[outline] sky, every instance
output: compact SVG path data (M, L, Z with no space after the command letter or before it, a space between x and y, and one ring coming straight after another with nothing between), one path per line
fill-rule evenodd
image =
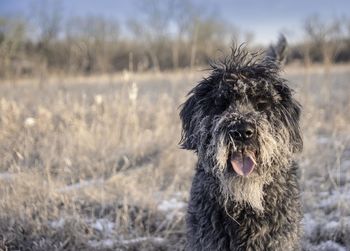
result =
M279 33L283 32L290 41L298 41L302 35L301 31L302 23L308 16L317 14L323 19L328 20L337 17L339 18L346 17L350 18L350 0L256 0L193 0L198 6L202 6L208 11L217 15L238 27L240 31L254 33L254 42L261 44L268 44L276 39ZM97 15L118 19L121 22L125 22L132 17L138 16L142 11L138 0L60 0L60 4L65 18L72 16ZM19 15L30 16L33 5L37 5L49 0L0 0L0 15ZM198 12L202 11L199 7Z

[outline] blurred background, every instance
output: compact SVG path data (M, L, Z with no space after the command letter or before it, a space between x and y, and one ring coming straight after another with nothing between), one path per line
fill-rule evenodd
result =
M195 161L195 154L179 149L180 132L179 107L190 89L207 74L210 61L225 57L230 51L230 47L244 43L250 51L263 51L283 33L289 42L286 66L281 75L288 80L303 108L302 126L304 134L304 151L298 158L302 170L301 181L304 216L302 250L350 250L350 91L350 1L312 0L308 1L208 0L146 0L134 1L48 0L12 1L0 0L0 250L184 250L184 218Z
M348 1L339 1L335 4L326 0L301 2L271 0L264 2L254 0L244 1L201 1L197 0L171 1L102 1L98 2L78 0L70 1L66 0L56 1L43 0L31 1L3 1L1 3L0 35L1 47L1 77L22 76L34 76L45 73L76 74L111 73L124 70L140 72L151 70L174 70L206 65L210 59L215 58L220 51L226 52L233 43L239 44L243 42L252 47L262 48L275 40L279 33L284 33L288 38L291 45L288 63L308 66L313 63L344 63L350 60L349 50L350 22L347 11L350 7Z

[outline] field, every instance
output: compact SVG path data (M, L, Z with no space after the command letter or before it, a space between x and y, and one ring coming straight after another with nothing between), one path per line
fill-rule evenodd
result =
M174 73L121 74L79 78L60 77L26 81L10 81L0 84L0 250L182 250L184 243L184 219L195 159L194 154L179 149L178 144L180 137L179 106L192 86L207 73L182 71ZM322 68L305 69L289 68L284 74L296 91L297 98L303 106L302 126L304 137L304 152L298 157L302 171L301 181L304 212L304 236L302 244L304 250L350 250L350 66L338 66L325 73Z

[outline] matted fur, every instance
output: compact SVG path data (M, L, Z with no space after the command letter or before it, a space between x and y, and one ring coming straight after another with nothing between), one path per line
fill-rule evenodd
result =
M210 76L199 83L190 93L180 112L183 128L181 144L183 148L196 151L198 158L198 164L192 186L187 218L187 250L298 250L299 225L301 216L300 212L299 191L297 176L297 166L293 161L293 154L302 150L302 141L299 126L300 106L294 98L286 80L279 76L280 64L286 43L283 36L276 47L271 47L267 54L249 53L242 47L233 49L232 54L220 62L212 64L212 72ZM238 153L248 157L255 162L255 169L247 176L240 176L232 169L231 160ZM248 138L237 138L237 132L249 125L252 129L253 135Z

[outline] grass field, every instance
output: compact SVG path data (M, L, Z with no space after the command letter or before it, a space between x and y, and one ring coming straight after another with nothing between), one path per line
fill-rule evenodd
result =
M83 78L57 77L51 80L11 81L0 84L0 250L182 250L184 243L184 219L195 159L193 154L180 149L177 144L180 138L179 106L192 86L207 73L203 72L152 73L135 75L126 73L117 75ZM301 186L304 209L304 236L302 245L305 250L350 250L350 66L333 67L330 72L324 73L322 69L306 71L302 69L287 69L285 76L296 90L297 99L303 104L302 126L304 134L304 153L298 157L302 168Z

